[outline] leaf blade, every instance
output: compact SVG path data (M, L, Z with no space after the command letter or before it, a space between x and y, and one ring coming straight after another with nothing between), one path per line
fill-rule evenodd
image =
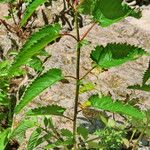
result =
M66 109L60 106L56 105L48 105L46 106L40 107L30 110L25 114L28 116L36 116L49 115L53 115L62 116L64 112Z
M63 79L62 74L60 69L58 69L54 68L56 69L51 69L39 77L36 78L26 90L22 97L21 98L20 102L19 103L16 107L15 109L15 113L17 114L30 102L39 94L45 90L47 88L51 86L62 79Z
M135 85L127 87L130 89L136 90L140 90L148 92L150 92L150 85L147 85L145 84L141 86L139 85Z
M135 10L131 8L126 4L124 3L123 5L123 0L89 0L82 0L79 6L79 12L83 13L84 14L92 15L94 20L95 21L99 23L102 27L106 27L125 18L128 16L132 16L138 18L141 16L140 12L136 12Z
M14 71L23 65L24 65L29 62L27 61L30 59L35 55L39 53L45 46L59 37L61 36L59 35L60 29L60 25L58 24L52 24L54 25L49 25L44 27L37 32L33 33L29 39L26 42L20 50L20 51L16 57L8 71L8 75L11 76L13 75Z
M98 46L92 51L91 55L91 59L99 66L103 68L107 68L114 67L120 65L129 61L135 60L142 56L147 54L148 53L144 51L144 49L134 46L129 45L125 43L108 43L105 47L103 46Z
M142 85L145 85L148 80L149 80L150 76L150 63L149 61L149 65L147 69L144 74L143 79Z
M20 24L21 28L27 21L31 16L37 8L38 7L46 2L48 0L32 0L31 2L27 7L25 11L22 19Z
M11 135L11 137L16 137L14 136L22 135L27 129L32 128L36 126L36 121L34 120L35 121L29 120L24 120L20 122L18 126L14 129Z
M11 130L12 129L8 128L7 129L1 132L0 133L0 149L3 150L5 149L5 147L9 140L8 139L8 134L9 134Z
M97 95L93 95L93 96L89 98L89 100L91 104L92 107L99 109L106 110L112 112L114 112L127 115L133 117L137 119L143 119L144 115L141 111L134 107L128 104L125 104L119 101L117 101L113 102L113 101L110 97L106 96L101 97L101 98Z
M37 142L39 137L41 133L41 132L40 128L35 128L37 129L33 131L29 139L27 146L27 150L32 150L37 146Z

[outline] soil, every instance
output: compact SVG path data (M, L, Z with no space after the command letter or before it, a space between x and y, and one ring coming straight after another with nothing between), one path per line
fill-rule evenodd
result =
M89 96L96 92L96 93L111 94L114 99L126 100L127 95L131 98L137 98L140 100L142 109L150 108L150 93L139 91L126 89L130 85L141 84L142 80L142 76L148 65L150 58L145 56L136 61L127 63L120 66L116 68L113 68L101 74L97 68L87 77L85 82L94 82L96 86L96 90L80 95L80 101L84 101L88 99ZM139 20L131 18L128 18L107 28L101 28L100 26L96 25L93 29L88 35L86 39L90 41L90 45L87 45L82 48L81 55L81 76L84 75L87 70L91 68L91 61L89 58L92 49L97 45L105 45L112 42L125 42L136 45L142 47L146 49L146 51L150 52L150 18L149 20L150 12L150 6L146 6L142 8L143 10L143 17ZM46 51L53 56L45 63L46 71L50 68L57 67L63 70L64 75L69 76L74 75L75 71L76 51L75 52L76 45L74 40L69 37L63 37L59 42L52 45L46 47ZM73 115L73 104L75 92L75 84L73 80L68 80L71 82L68 84L59 83L51 88L42 93L37 99L30 103L28 109L41 105L45 105L54 103L63 106L67 109L66 115L72 117ZM3 51L8 51L11 47L11 42L4 27L0 24L0 46L5 50ZM66 122L66 120L58 118L54 118L58 126L62 128L64 127L68 129L73 127L72 126L71 122ZM3 16L7 16L7 5L0 4L0 18L3 18ZM92 25L87 17L84 23L86 25L81 30L81 35ZM41 25L43 22L40 17L38 21ZM21 150L25 149L22 143L20 149ZM17 116L18 120L20 120L22 116ZM71 34L75 34L75 32L71 30ZM26 135L29 137L29 134Z

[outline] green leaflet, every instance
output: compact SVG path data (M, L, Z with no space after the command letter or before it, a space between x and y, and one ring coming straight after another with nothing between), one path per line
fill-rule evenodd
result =
M42 62L38 57L32 57L32 59L28 62L28 66L34 69L35 71L42 72L44 68L43 69Z
M15 2L15 0L0 0L0 3L11 3Z
M110 97L106 96L100 98L98 95L94 95L89 98L89 102L91 103L91 106L97 109L105 110L108 111L117 113L127 115L133 117L137 119L143 119L144 115L141 111L134 107L128 104L125 104L119 101L117 101L113 102L113 101Z
M51 139L52 135L49 133L37 139L36 144L35 146L34 144L34 148L35 148L46 141L49 141Z
M14 136L19 136L20 135L21 136L25 133L27 129L32 128L36 126L36 121L34 120L24 120L22 121L21 121L19 125L14 129L11 135L12 138L16 137Z
M32 0L32 1L27 7L25 11L22 19L20 24L21 28L28 20L37 8L38 7L46 2L48 0Z
M80 4L78 8L78 11L81 13L89 15L93 15L92 14L95 4L96 0L81 0Z
M45 73L39 77L38 77L29 85L21 98L20 102L19 103L16 107L15 109L15 113L17 114L30 102L37 96L47 88L54 84L58 81L62 79L63 79L62 74L60 69L51 69Z
M8 137L11 130L12 129L8 128L4 130L5 131L0 132L0 150L5 150L5 146L6 146L9 140L8 138L10 137Z
M144 112L146 117L142 120L144 121L133 119L135 118L132 118L131 123L138 131L143 132L144 130L144 134L147 136L150 136L150 109L148 109Z
M38 128L37 129L33 131L29 139L27 147L27 150L32 150L36 147L38 143L38 139L41 134L41 130L42 129Z
M70 130L66 129L61 129L61 135L67 137L68 138L72 138L73 136L72 132Z
M89 82L90 83L82 84L84 85L81 84L79 92L81 94L92 90L96 87L95 86L93 83Z
M123 19L128 16L131 16L139 18L140 17L140 13L138 12L136 12L127 5L126 4L122 4L123 0L90 0L82 0L80 5L79 8L79 12L84 13L82 14L87 14L92 15L94 20L99 23L102 27L105 27L110 25Z
M10 101L9 100L6 93L2 91L1 90L0 88L0 105L7 106L9 106Z
M145 72L143 78L143 80L142 85L139 85L137 84L138 85L128 86L129 89L140 90L148 92L150 92L150 84L146 84L147 80L148 81L150 77L150 61L149 64L148 68Z
M125 44L119 43L109 43L111 44L107 44L107 46L98 46L92 51L91 55L91 59L98 65L103 68L108 68L120 65L126 62L130 61L135 60L141 56L145 54L147 54L142 48L138 48L138 47Z
M146 85L144 84L149 80L150 76L150 61L149 64L148 68L145 72L143 78L143 80L142 85Z
M50 116L49 118L45 117L43 122L44 122L45 127L48 128L52 128L50 129L55 130L54 124L52 118Z
M89 138L88 137L88 133L89 135L88 131L89 130L84 127L80 125L81 126L77 127L77 133L83 137L85 139Z
M53 115L62 116L64 112L66 109L60 106L56 105L47 105L49 106L45 106L37 108L30 110L25 114L28 116L36 116L41 115L39 116L44 115Z
M44 149L47 150L53 149L59 147L65 146L66 148L69 144L70 145L74 144L72 142L72 138L70 138L66 139L66 140L62 142L61 140L54 141L53 143L47 145L47 147L46 145Z
M31 36L26 42L23 46L9 69L9 73L8 71L9 76L12 76L15 70L23 65L25 65L31 57L39 53L45 46L59 37L60 25L58 24L54 24L52 25L48 25L41 29L37 32L32 35Z
M147 85L145 84L141 86L139 85L135 85L127 87L130 89L139 90L140 90L148 92L150 92L150 85Z

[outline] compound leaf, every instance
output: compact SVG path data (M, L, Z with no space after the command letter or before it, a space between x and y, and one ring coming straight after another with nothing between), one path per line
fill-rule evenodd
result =
M71 131L67 129L61 129L61 135L66 137L71 138L73 137L73 135Z
M49 141L53 135L49 133L37 139L36 144L35 146L34 144L34 148L35 148L46 141L49 142Z
M92 90L96 87L95 86L93 83L89 82L89 83L84 84L80 86L80 88L79 93L81 94Z
M38 31L39 32L34 33L26 42L23 46L9 69L9 73L8 71L9 76L13 75L14 71L18 68L27 63L29 59L40 52L45 46L59 37L60 25L58 24L52 24L54 25L50 25L46 26Z
M149 64L148 68L145 72L143 78L143 82L142 83L143 85L147 82L150 77L150 61Z
M93 10L95 5L96 0L81 0L80 3L79 8L78 6L78 11L83 14L92 15Z
M4 131L0 132L0 148L1 150L5 150L5 146L6 146L9 140L8 138L10 137L8 137L11 130L10 128L6 129Z
M41 129L39 128L37 128L37 129L33 131L29 139L27 147L27 150L33 150L38 144L37 145L38 139L41 133Z
M98 65L103 68L108 68L120 65L126 62L130 61L135 60L141 56L145 54L147 54L143 49L138 47L125 44L119 43L110 43L106 45L108 46L98 46L92 51L91 55L91 59Z
M88 129L87 129L84 127L80 125L77 129L77 133L83 137L85 139L89 138L88 137Z
M138 119L143 119L144 115L141 111L134 107L128 104L125 104L119 101L115 101L115 103L110 97L106 96L100 97L98 95L94 95L89 98L89 102L91 103L90 105L95 108L98 109L104 110L117 113L130 116L135 118Z
M47 88L54 84L58 81L62 79L63 79L62 74L60 69L51 69L42 75L38 77L29 85L21 98L21 99L18 105L16 106L15 111L16 114L20 112L21 110L22 109L37 96Z
M84 14L92 15L94 20L99 23L102 27L105 27L111 25L113 23L118 22L118 21L123 19L128 16L131 16L139 18L140 16L140 12L135 12L134 9L130 8L127 4L123 3L123 0L89 0L82 0L79 7L79 12L83 13Z
M43 69L42 61L37 57L32 57L32 59L28 62L28 66L29 66L34 69L34 70L39 72L43 71L44 67Z
M0 3L11 3L15 2L15 0L0 0Z
M31 120L25 120L21 121L19 125L15 128L11 135L12 139L13 138L16 136L21 135L21 136L25 133L27 129L32 128L36 126L36 121L34 120L35 121Z
M25 114L28 116L36 116L41 115L39 116L44 115L53 115L62 116L64 112L66 109L60 106L56 105L47 105L49 106L45 106L37 108L30 110Z
M25 11L22 19L20 24L21 26L22 27L28 20L34 12L40 5L44 4L47 0L32 0L31 2L27 7Z
M127 87L130 89L139 90L140 90L148 92L150 92L150 85L147 85L145 84L141 86L139 85L135 85Z

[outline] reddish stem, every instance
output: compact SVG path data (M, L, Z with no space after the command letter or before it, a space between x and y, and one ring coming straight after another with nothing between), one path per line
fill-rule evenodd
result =
M86 31L80 40L80 41L84 40L84 39L87 35L92 29L96 24L96 22L94 22L90 28Z

